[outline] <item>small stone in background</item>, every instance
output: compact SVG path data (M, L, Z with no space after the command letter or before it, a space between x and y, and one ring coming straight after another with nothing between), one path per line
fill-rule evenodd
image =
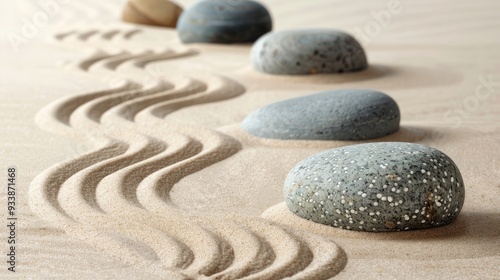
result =
M252 63L255 69L265 73L283 75L301 75L325 73L343 73L363 70L368 67L367 59L364 51L361 45L350 35L341 31L325 29L312 29L308 30L292 30L269 33L259 39L254 45L252 49L251 56Z
M272 19L267 9L261 4L255 1L243 0L219 1L221 0L204 0L196 3L184 11L180 17L177 29L182 42L187 43L221 43L225 44L236 43L244 43L253 42L266 33L272 30Z
M122 20L126 22L149 25L167 27L176 27L177 21L182 12L182 8L173 2L166 0L129 0L124 8L122 15Z

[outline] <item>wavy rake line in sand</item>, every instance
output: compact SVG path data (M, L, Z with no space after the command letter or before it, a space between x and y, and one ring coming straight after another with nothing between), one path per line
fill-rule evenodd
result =
M60 226L67 232L82 239L99 250L110 253L126 263L139 267L156 269L159 275L173 279L202 278L206 276L215 279L273 279L290 276L306 279L328 278L338 273L345 263L344 254L337 245L327 239L286 228L260 218L232 215L208 215L184 211L170 201L168 194L173 185L184 177L233 155L240 149L239 142L223 134L212 130L173 123L163 118L173 111L197 104L220 101L240 95L244 90L240 85L226 78L211 76L197 79L175 77L168 81L160 79L148 87L137 81L127 81L111 89L66 98L48 105L37 114L36 121L42 127L51 131L81 138L93 131L98 131L92 139L97 149L76 159L51 167L35 178L30 187L30 204L35 213ZM112 73L117 70L138 72L150 62L171 57L148 52L139 54L122 53L115 55L107 54L88 60L84 68L91 73Z
M71 29L64 31L60 31L52 35L50 40L56 42L64 42L68 41L85 43L87 41L114 41L118 42L123 41L128 41L132 39L135 35L139 34L144 31L139 28L124 27L119 26L103 29L100 27L90 28L86 27L82 29L75 27Z

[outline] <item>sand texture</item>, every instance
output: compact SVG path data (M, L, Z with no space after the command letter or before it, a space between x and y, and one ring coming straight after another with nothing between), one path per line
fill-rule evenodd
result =
M340 75L274 76L256 72L250 65L250 45L181 44L175 30L119 22L124 0L59 3L59 9L26 42L14 47L9 39L13 33L22 34L23 23L44 9L35 1L26 0L0 4L0 11L11 10L0 21L2 31L0 72L1 100L0 120L3 130L0 143L2 168L17 167L18 240L16 273L9 272L4 260L0 278L69 279L328 279L500 279L500 75L499 2L490 0L400 1L400 13L388 13L389 0L355 2L344 0L287 1L281 0L262 1L271 10L276 30L319 27L342 29L353 34L364 46L371 66L365 71ZM399 105L402 117L400 130L392 135L364 142L397 141L425 144L441 150L453 159L464 177L466 197L462 212L453 224L434 229L396 233L368 233L343 230L310 222L292 214L283 202L283 183L292 166L316 152L362 142L350 141L317 141L262 139L248 134L239 127L246 115L270 103L317 92L345 88L368 88L388 93ZM377 23L375 19L382 9L391 16L390 22ZM7 189L2 189L2 204L7 202ZM6 182L7 171L2 171L0 178ZM184 9L195 1L182 1ZM6 260L7 241L1 253ZM0 211L5 222L8 211Z

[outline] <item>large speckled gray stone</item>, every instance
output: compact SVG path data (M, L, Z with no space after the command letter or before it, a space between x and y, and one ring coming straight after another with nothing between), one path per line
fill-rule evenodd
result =
M363 231L397 231L430 228L448 224L456 218L464 204L464 183L458 168L450 158L438 150L422 145L407 143L388 142L353 145L326 151L307 158L295 166L288 175L284 187L286 204L291 211L301 217L315 222L345 229Z
M267 9L261 4L255 1L245 0L231 0L227 1L215 0L204 0L196 3L184 11L181 15L177 24L177 30L181 40L185 43L203 42L208 43L238 43L253 42L266 33L272 30L272 19Z
M264 138L287 139L330 140L361 140L378 138L395 132L399 129L400 115L398 106L392 98L385 94L373 90L353 89L347 90L339 90L324 92L274 103L266 106L251 114L243 121L242 128L251 134Z
M365 69L368 65L365 53L361 45L350 35L340 31L327 29L312 29L308 30L293 30L268 33L257 41L252 48L251 57L254 68L259 71L272 74L299 75L323 73L340 73L357 71Z

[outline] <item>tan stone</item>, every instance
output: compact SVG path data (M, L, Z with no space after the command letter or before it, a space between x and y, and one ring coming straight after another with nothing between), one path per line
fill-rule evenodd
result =
M170 1L164 0L130 0L126 5L122 13L122 20L126 22L167 27L176 27L177 21L183 9L178 5Z

